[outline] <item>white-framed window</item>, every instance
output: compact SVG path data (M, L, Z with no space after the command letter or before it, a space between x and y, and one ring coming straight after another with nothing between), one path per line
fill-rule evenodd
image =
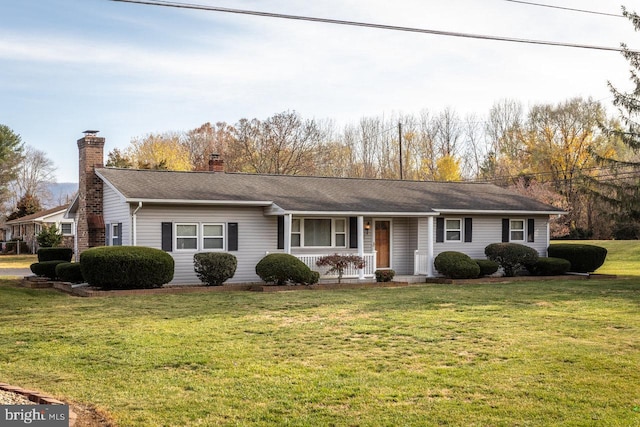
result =
M346 247L346 240L347 242L346 233L346 219L334 219L334 246L339 247Z
M462 219L455 219L445 218L445 242L462 242Z
M121 223L111 224L111 245L114 246L121 246L122 244L122 225Z
M225 236L224 229L225 229L224 224L202 224L202 240L203 238L202 246L203 250L224 250L224 240Z
M345 248L347 244L347 225L345 218L339 218L335 219L329 218L297 218L292 219L291 230L291 247L324 247L328 248L332 247L341 248Z
M176 250L198 250L198 224L190 223L186 224L182 223L183 224L176 224L175 226L176 246L175 244Z
M521 219L511 219L510 222L510 241L523 242L525 239L525 220Z
M73 233L73 224L71 223L60 223L60 228L63 235L72 235Z
M291 246L294 247L300 247L302 242L301 219L292 219L291 226Z

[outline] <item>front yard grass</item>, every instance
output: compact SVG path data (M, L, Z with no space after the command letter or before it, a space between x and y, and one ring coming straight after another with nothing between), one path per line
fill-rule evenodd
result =
M3 268L17 269L24 268L29 268L31 264L37 262L37 255L28 254L26 255L0 255L0 270Z
M274 425L295 426L428 426L432 425L497 426L581 425L640 426L640 277L611 280L568 280L467 285L420 285L403 288L265 293L240 292L89 298L72 297L55 291L18 288L15 281L0 279L0 381L44 391L62 399L94 404L110 414L118 426Z

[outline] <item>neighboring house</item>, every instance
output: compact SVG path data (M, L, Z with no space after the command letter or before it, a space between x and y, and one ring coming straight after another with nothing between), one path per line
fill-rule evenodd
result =
M54 224L61 232L63 236L62 246L74 248L74 233L75 229L73 219L65 218L65 214L70 205L66 204L53 208L37 212L33 214L5 222L6 236L6 240L19 239L26 242L32 253L37 252L38 246L36 238L44 226L49 227Z
M198 283L193 266L193 254L204 251L226 251L236 255L238 262L236 274L229 282L256 282L255 265L268 253L280 252L294 254L316 271L315 261L321 256L336 253L358 254L366 260L366 268L347 272L351 277L372 278L376 269L394 269L397 275L435 275L433 260L440 252L452 250L466 253L474 258L485 258L484 249L489 243L505 241L516 242L535 248L540 255L545 255L549 242L549 216L562 214L561 210L491 184L434 182L224 173L222 159L212 158L209 172L184 172L103 168L104 139L91 133L78 141L80 166L79 193L67 213L77 221L77 254L90 247L104 245L132 245L153 247L169 252L175 260L174 283Z

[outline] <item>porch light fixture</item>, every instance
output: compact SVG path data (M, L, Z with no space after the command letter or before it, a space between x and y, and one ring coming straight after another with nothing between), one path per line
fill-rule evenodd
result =
M364 227L366 234L369 234L369 231L371 227L371 225L369 221L367 221L364 226Z

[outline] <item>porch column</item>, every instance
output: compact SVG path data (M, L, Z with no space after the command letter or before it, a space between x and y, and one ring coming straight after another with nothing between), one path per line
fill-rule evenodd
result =
M285 214L284 217L284 250L286 254L291 254L291 230L292 218L292 214Z
M434 249L434 219L433 215L428 217L427 238L427 277L433 277L434 275L433 271Z
M364 216L357 216L357 237L358 257L364 258ZM358 269L358 276L359 280L363 280L365 277L365 273L364 269Z

